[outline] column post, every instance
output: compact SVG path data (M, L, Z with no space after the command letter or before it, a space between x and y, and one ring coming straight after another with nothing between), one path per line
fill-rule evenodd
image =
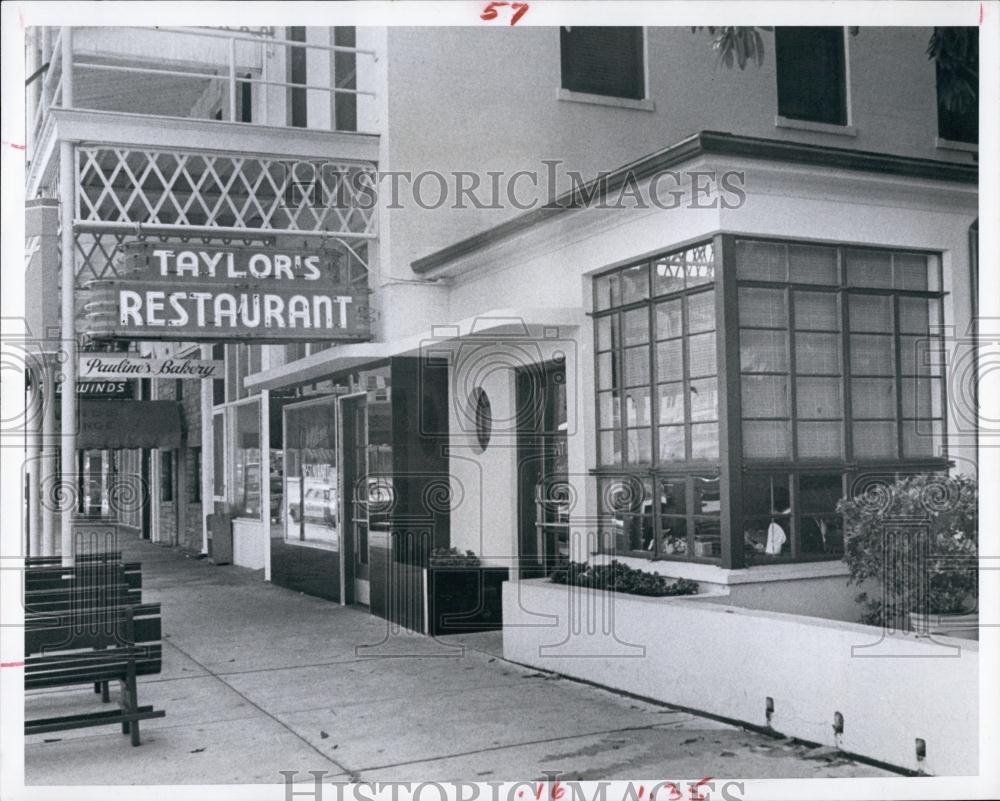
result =
M713 241L715 256L716 285L717 373L719 406L720 468L720 486L721 566L725 569L736 569L745 567L742 518L742 443L739 332L737 312L738 288L736 277L735 249L733 237L728 235L716 235Z
M60 368L64 376L61 395L61 476L59 492L53 494L52 501L65 494L72 495L77 464L76 457L77 399L76 395L77 359L74 294L75 282L75 252L74 231L75 209L75 147L73 142L61 139L59 173L61 213L61 354L66 358ZM73 514L75 505L62 502L60 520L62 565L71 568L75 563L73 531ZM65 59L67 43L63 38L63 54ZM67 36L69 28L63 28L63 37Z
M52 363L53 354L45 354L43 363L44 377L43 385L45 394L43 400L41 468L39 476L39 482L41 513L41 556L55 556L55 506L58 493L55 485L56 449L57 428L55 410L56 399L55 392L55 370Z
M45 381L43 356L31 358L28 364L31 385L27 400L26 419L27 424L26 463L29 467L26 477L27 485L27 523L28 529L27 556L37 556L41 554L40 489L40 482L42 442L43 408L42 393Z
M200 380L201 396L201 462L202 534L202 554L209 554L209 532L207 516L214 511L214 454L213 409L213 378ZM201 345L201 358L209 361L212 357L212 345Z
M68 26L62 26L60 34L61 58L62 65L61 108L73 108L74 101L73 70L73 53L72 42L73 28Z

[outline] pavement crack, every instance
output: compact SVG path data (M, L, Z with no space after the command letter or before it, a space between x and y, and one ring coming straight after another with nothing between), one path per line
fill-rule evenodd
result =
M343 773L354 774L358 771L353 771L318 748L280 719L276 717L228 682L220 675L201 663L172 640L164 640L164 642L172 646L180 653L202 668L207 673L240 697L251 706L283 728L319 755L336 767Z

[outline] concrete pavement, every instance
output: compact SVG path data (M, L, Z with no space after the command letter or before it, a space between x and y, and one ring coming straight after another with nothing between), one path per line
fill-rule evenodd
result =
M324 770L332 780L384 781L418 779L481 781L538 779L550 770L578 779L816 778L893 776L889 772L817 750L511 664L501 658L499 632L434 639L390 630L388 624L357 608L346 608L266 583L259 572L192 559L175 550L127 537L121 544L127 559L143 562L144 600L162 602L164 637L163 673L140 680L139 701L167 710L166 718L142 723L143 746L133 749L113 726L27 737L25 764L27 784L176 784L281 783L280 771ZM91 711L101 704L87 687L30 694L25 701L30 717Z

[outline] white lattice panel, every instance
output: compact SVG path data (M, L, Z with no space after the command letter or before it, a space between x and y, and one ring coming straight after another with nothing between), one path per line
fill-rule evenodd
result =
M75 223L106 223L234 229L272 233L321 233L348 238L371 238L375 236L374 165L309 159L296 161L234 154L87 145L77 148L78 192Z

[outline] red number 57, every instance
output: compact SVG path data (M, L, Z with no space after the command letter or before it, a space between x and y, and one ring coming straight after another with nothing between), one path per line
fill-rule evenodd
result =
M509 5L514 13L511 18L510 25L515 25L524 15L529 9L529 4L524 2L515 2L511 3L500 0L495 0L487 4L487 5L479 17L487 22L496 19L498 15L497 8L504 7Z

